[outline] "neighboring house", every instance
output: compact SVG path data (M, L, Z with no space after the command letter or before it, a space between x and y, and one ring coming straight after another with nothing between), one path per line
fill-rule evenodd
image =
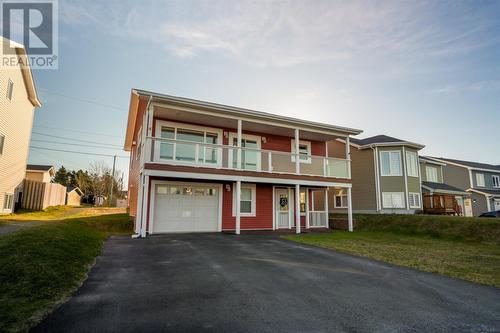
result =
M0 71L0 214L7 214L13 212L15 207L21 200L24 179L26 174L26 167L34 113L34 109L41 106L29 66L14 65L10 66L3 65ZM20 60L25 63L27 55L23 46L13 42L9 45L14 48ZM0 47L8 47L9 40L0 37Z
M472 201L472 210L475 217L485 212L495 210L500 210L500 167L496 165L467 161L445 158L441 158L426 156L426 158L439 162L445 163L443 177L445 184L464 190L470 193Z
M29 164L27 165L26 174L26 179L29 180L38 181L43 182L50 183L55 174L55 170L53 166L49 165L39 165Z
M348 147L350 152L352 176L352 208L355 213L388 213L411 214L422 210L420 176L418 158L418 151L424 147L423 145L383 135L379 135L363 139L352 138ZM344 189L332 189L329 200L329 212L345 212L347 205L347 197ZM346 142L342 138L328 142L328 157L339 157L339 153L346 148Z
M349 197L351 185L349 160L339 150L337 158L327 158L327 142L339 138L348 141L350 135L360 134L360 130L319 123L229 106L160 94L132 89L124 150L130 151L129 200L130 214L135 217L135 231L143 237L148 233L229 231L238 234L243 230L258 230L293 229L299 234L302 228L328 228L328 188L344 189ZM353 214L349 214L350 227Z
M66 186L66 200L65 204L71 206L80 206L83 193L80 189L79 187L68 186L67 188Z
M444 167L448 164L424 157L419 157L422 183L423 207L424 213L435 214L449 214L465 216L472 216L472 203L469 193L451 185L444 183Z

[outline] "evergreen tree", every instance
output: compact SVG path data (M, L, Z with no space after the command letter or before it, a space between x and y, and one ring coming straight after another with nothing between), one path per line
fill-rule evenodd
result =
M61 166L56 172L53 181L54 183L58 183L64 186L66 186L70 185L69 182L69 176L68 172L64 166Z

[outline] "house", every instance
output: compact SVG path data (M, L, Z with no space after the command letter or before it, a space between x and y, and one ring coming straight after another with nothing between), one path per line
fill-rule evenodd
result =
M36 90L32 74L28 65L18 65L3 65L0 71L0 214L7 214L13 212L22 199L23 183L26 173L26 168L34 114L34 109L41 106ZM14 48L20 61L26 63L27 54L23 46L0 37L0 47L9 47Z
M29 164L27 165L26 174L26 179L29 180L44 182L46 183L50 183L55 174L55 169L53 166L49 165L39 165Z
M420 144L399 139L384 135L379 135L362 139L351 138L347 146L350 151L352 179L352 208L355 213L388 213L411 214L421 210L421 191L418 152L425 146ZM346 211L347 201L345 189L332 189L328 200L330 213L341 213ZM340 157L339 152L346 148L346 141L341 138L328 142L328 156L333 158Z
M71 206L80 206L83 193L79 187L68 186L67 188L66 186L66 199L65 204Z
M287 117L235 107L132 89L124 149L130 152L130 168L128 193L130 213L135 219L135 232L140 235L175 232L212 232L221 231L238 233L249 230L293 230L298 233L305 229L328 227L328 188L345 190L349 202L351 183L348 150L335 152L337 158L329 158L327 154L327 142L340 138L348 142L351 135L360 134L360 130ZM352 214L348 208L350 225L352 230Z
M422 182L423 207L424 213L435 214L448 214L466 216L472 216L472 205L469 193L451 185L444 183L444 168L447 164L430 158L420 157L420 171Z
M472 210L473 216L478 216L483 213L494 210L500 210L500 167L497 165L439 157L434 157L426 156L426 158L439 162L444 163L443 170L443 179L445 184L452 186L470 193L470 197L472 201Z

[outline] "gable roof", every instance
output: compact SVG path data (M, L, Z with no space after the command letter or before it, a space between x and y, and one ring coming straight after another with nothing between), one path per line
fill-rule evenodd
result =
M42 171L47 172L54 168L52 165L41 165L31 164L27 164L27 171Z
M79 187L67 186L66 188L66 192L69 193L73 191L76 191L81 197L83 194L83 193Z
M392 137L385 135L377 135L372 137L364 138L365 139L350 138L350 143L357 146L361 149L371 148L373 146L407 146L412 147L417 149L421 149L425 147L425 145L420 144L400 139Z
M293 126L301 126L309 128L313 130L333 131L343 133L347 135L356 135L362 133L362 130L317 122L284 116L243 108L220 104L192 99L181 97L157 93L149 91L137 89L132 89L131 96L126 134L124 148L127 152L132 146L133 135L138 109L140 99L147 99L148 103L153 102L172 103L187 108L202 108L211 112L223 115L253 119L260 119L266 121L274 121L283 123L287 123Z
M496 198L500 198L500 190L481 189L475 189L471 188L466 191L471 192L473 192L481 194L485 194Z
M500 166L496 165L489 164L469 161L460 160L440 157L424 156L428 158L444 162L444 163L448 162L449 163L467 168L482 170L489 170L495 172L497 171L500 172Z
M424 181L422 181L422 187L431 191L436 192L467 195L468 194L467 192L460 189L443 183L439 183Z
M24 65L20 66L21 71L22 75L28 95L28 98L34 107L41 107L41 103L38 97L36 88L31 69L29 65L28 56L25 49L23 45L0 36L0 40L2 45L6 43L9 43L11 47L15 48L17 54L20 59Z

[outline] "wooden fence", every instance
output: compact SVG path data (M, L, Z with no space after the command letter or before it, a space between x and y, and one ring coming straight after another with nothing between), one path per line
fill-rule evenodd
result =
M49 183L30 180L25 179L22 198L22 208L33 210L42 210L50 206L65 205L66 193L66 187L56 183Z

